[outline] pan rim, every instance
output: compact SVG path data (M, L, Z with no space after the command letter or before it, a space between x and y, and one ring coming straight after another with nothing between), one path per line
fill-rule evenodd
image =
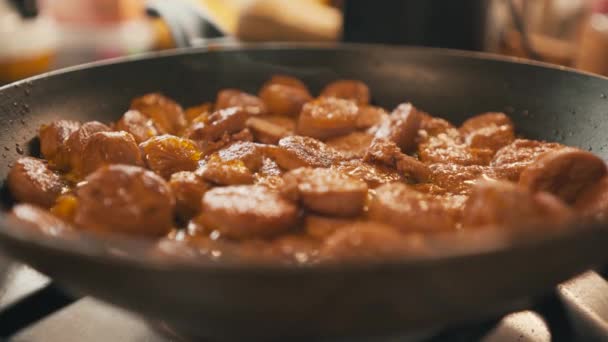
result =
M604 231L608 226L595 224L561 231L548 237L532 233L538 230L538 226L525 230L526 237L532 238L522 242L515 239L510 232L487 237L493 241L493 246L482 248L474 248L464 251L450 251L430 256L412 256L411 258L360 263L332 263L301 267L276 263L251 264L214 262L210 263L202 263L198 259L191 261L178 258L163 261L147 259L141 247L149 248L155 244L144 239L119 237L110 239L92 236L90 242L110 245L114 242L129 247L130 254L126 256L116 252L103 253L99 250L89 249L86 245L63 239L34 233L19 228L19 224L10 223L8 214L3 211L0 215L0 239L27 245L53 252L67 254L71 257L81 257L92 258L100 262L117 263L160 271L202 271L257 272L276 271L292 273L305 273L311 270L315 272L322 271L358 272L366 270L393 269L415 265L420 266L427 262L437 262L454 261L460 258L482 257L485 255L502 253L519 248L535 248L556 241L566 241L586 233L592 234L600 230ZM22 80L0 87L0 93L11 88L39 80L94 68L101 68L118 64L207 53L231 51L306 50L334 50L357 51L364 49L409 51L425 54L437 54L462 58L526 65L600 79L608 81L606 77L546 63L487 53L438 48L418 47L404 47L374 44L330 43L295 43L274 42L270 43L225 43L194 48L186 48L167 51L153 52L83 64L49 72ZM451 238L459 233L449 233Z

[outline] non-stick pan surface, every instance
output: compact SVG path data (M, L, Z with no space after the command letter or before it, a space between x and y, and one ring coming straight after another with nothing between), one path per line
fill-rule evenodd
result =
M375 335L423 329L511 309L592 265L606 262L608 237L605 227L576 227L559 234L484 234L480 237L454 236L436 242L437 256L382 264L290 268L268 265L254 266L238 265L162 263L146 259L141 251L147 244L123 241L113 247L91 240L72 242L30 236L0 215L0 242L4 251L40 269L70 289L115 303L190 335L228 338L251 337L268 338ZM459 122L473 114L488 111L505 111L513 117L519 134L531 138L551 140L588 149L604 158L608 157L608 80L567 70L470 53L443 50L355 45L313 46L271 44L225 48L213 51L197 49L74 68L0 88L0 152L4 159L0 166L0 178L5 179L10 163L23 152L37 154L36 142L31 142L41 124L59 118L112 121L124 113L132 97L158 90L187 106L210 100L220 88L237 87L253 92L272 74L287 73L303 79L315 91L336 78L363 79L372 89L374 102L389 108L408 100L426 111Z

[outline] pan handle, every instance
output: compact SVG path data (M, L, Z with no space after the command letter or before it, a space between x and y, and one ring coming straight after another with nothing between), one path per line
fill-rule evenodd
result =
M0 340L7 339L14 335L24 328L57 311L77 301L80 297L69 295L52 282L44 287L15 302L0 312Z

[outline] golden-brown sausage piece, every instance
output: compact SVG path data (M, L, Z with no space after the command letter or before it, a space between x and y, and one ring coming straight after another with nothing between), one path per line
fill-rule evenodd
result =
M149 139L159 134L154 124L153 120L145 116L137 110L130 110L126 112L116 124L116 130L120 131L124 131L132 134L138 144Z
M320 96L327 97L335 97L354 101L355 102L360 105L367 105L370 101L370 91L366 84L360 81L354 80L338 80L327 85L322 91Z
M279 84L270 84L263 87L260 91L259 95L266 106L268 113L276 115L295 116L299 114L304 104L312 99L311 95L305 89Z
M375 195L370 202L368 214L370 219L397 227L400 230L404 232L423 232L428 233L445 231L449 231L455 229L455 220L444 206L442 202L435 197L420 193L402 183L394 183L381 186L375 190Z
M198 167L198 162L201 157L201 153L196 145L193 141L175 136L169 135L162 135L148 140L139 145L142 151L147 166L153 171L157 173L167 180L173 173L181 171L195 171Z
M477 183L473 188L471 194L465 205L463 217L463 227L500 226L515 228L532 224L544 223L550 225L562 223L571 218L572 212L562 201L548 193L539 193L535 194L523 187L510 182L485 180Z
M186 222L193 217L199 214L200 212L202 197L206 191L211 187L193 172L184 171L175 173L170 177L169 185L176 200L176 215L184 222Z
M20 202L35 204L45 208L49 208L53 205L55 200L63 191L65 184L59 176L49 169L45 161L31 157L22 157L15 162L8 175L7 182L8 187L13 197Z
M600 221L608 219L608 176L601 178L600 181L590 185L585 189L582 192L578 197L574 205L575 209L579 211L583 217Z
M215 229L225 236L236 239L242 239L272 236L287 231L295 225L298 219L298 209L296 205L281 197L278 193L261 186L254 186L240 185L215 188L205 193L202 202L202 214L195 219L210 229Z
M225 89L218 92L215 104L215 109L218 110L226 109L232 107L242 107L246 111L252 114L257 115L265 114L267 110L266 106L262 100L258 97L241 91L237 89Z
M80 123L72 120L58 120L46 125L42 125L39 130L40 146L40 150L45 159L49 161L53 161L57 155L64 146L64 144L68 137L80 127Z
M503 113L493 113L486 113L475 116L465 121L460 128L461 133L464 135L466 143L472 148L489 149L495 152L514 141L515 137L513 121Z
M278 147L270 146L267 148L267 152L277 163L281 168L289 170L301 167L329 167L334 163L348 158L320 141L309 137L301 136L290 136L279 140Z
M63 170L71 169L77 174L81 173L83 168L82 161L83 154L86 144L92 135L99 132L111 132L111 128L97 121L92 121L83 124L79 129L71 134L65 142L65 157L56 159L58 162L57 166Z
M317 168L301 168L288 172L283 176L285 184L286 191L296 191L304 206L313 211L323 214L335 216L356 216L362 212L366 201L368 188L365 182L342 173L335 169Z
M117 165L109 165L101 168L89 175L76 189L76 195L79 201L73 222L84 229L105 233L109 232L150 237L161 236L168 233L172 229L175 200L167 183L160 177L154 173L137 166Z
M577 198L580 192L587 187L598 182L607 172L606 165L603 160L591 153L574 148L565 148L554 151L550 151L542 155L534 162L523 170L518 183L533 191L547 191L557 196L568 203L573 203Z
M359 114L359 110L357 106L354 102L333 97L322 97L305 104L300 114L297 125L297 131L299 134L322 140L341 135L347 134L357 129L357 121Z
M387 139L396 143L403 153L407 153L416 149L416 138L422 121L422 117L418 110L409 103L405 103L400 105L389 115L387 119L382 122L375 134L375 137Z
M159 93L151 93L134 99L131 104L131 109L137 110L154 121L160 133L179 134L186 126L186 119L182 107L174 101L167 97Z
M143 166L143 163L140 151L136 142L131 134L123 131L118 132L99 132L90 136L83 151L82 160L82 166L81 175L85 176L94 171L98 168L104 165L115 164L121 164Z

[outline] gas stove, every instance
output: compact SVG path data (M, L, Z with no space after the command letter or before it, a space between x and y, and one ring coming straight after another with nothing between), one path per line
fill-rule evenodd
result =
M21 325L20 316L15 314L21 307L29 318L38 316L39 320L12 335L8 341L44 342L49 341L75 342L138 341L154 342L181 341L179 336L172 335L160 327L152 325L136 315L88 296L74 301L57 289L47 277L26 266L0 256L0 311L12 307L10 324ZM512 313L502 317L455 327L403 336L397 336L374 339L367 339L363 341L477 341L574 341L608 341L608 282L599 272L589 271L557 287L555 291L529 310ZM7 322L6 317L0 312L0 322ZM0 327L0 331L9 331L13 327Z

